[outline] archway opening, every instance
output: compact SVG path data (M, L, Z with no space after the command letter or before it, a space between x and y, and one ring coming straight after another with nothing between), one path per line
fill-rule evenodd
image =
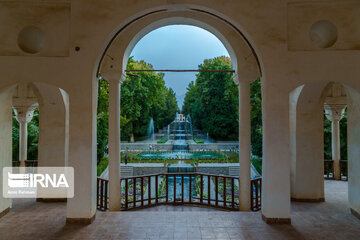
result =
M127 62L124 79L121 88L121 159L122 163L120 175L124 178L122 182L123 206L138 206L134 202L134 192L129 193L127 189L134 189L135 182L144 191L150 191L148 199L153 198L160 191L150 188L152 179L137 180L133 178L128 181L126 177L138 176L137 172L154 171L149 174L160 174L172 171L198 171L202 168L206 170L205 174L215 174L222 173L230 178L205 177L204 182L208 187L200 193L200 188L195 188L190 184L196 178L182 175L179 180L173 177L172 183L164 184L169 179L159 175L159 186L167 187L161 191L166 193L166 198L171 197L174 202L178 199L189 198L189 194L183 191L184 186L179 185L180 193L172 190L176 188L175 181L184 185L184 176L189 186L184 188L194 188L191 198L203 198L207 195L208 203L222 201L223 206L230 205L226 202L232 199L230 195L226 195L227 190L239 188L238 178L239 174L238 118L239 114L238 88L234 82L234 66L225 47L214 35L200 28L181 25L176 25L157 29L145 36L138 42L133 39L125 51L123 62ZM177 103L176 109L161 124L158 120L161 114L155 115L153 106L142 106L149 103L151 99L146 100L148 95L140 90L147 87L147 92L151 92L151 87L156 86L156 81L149 85L145 82L152 78L157 78L169 90L171 99L183 103L180 108ZM257 81L252 85L252 107L255 125L254 135L261 136L261 91L260 80L252 79ZM251 166L252 177L258 177L261 164L261 140L255 138L256 145L253 156L257 157L257 167ZM106 167L108 161L106 154L100 153L100 157L98 175L103 178L108 177L109 171ZM183 37L181 30L185 32L189 29L195 29L203 40L194 43ZM157 32L162 33L166 40L155 44L145 43L147 38ZM220 57L215 54L211 54L209 42L214 41L222 48ZM142 48L143 56L156 60L145 60L136 56L128 58L138 51L137 47ZM108 89L107 83L101 78L99 88ZM145 164L158 164L158 168L149 169ZM238 196L234 196L232 206L239 204ZM171 51L176 52L180 58L172 57ZM221 164L209 168L205 164ZM204 31L206 36L210 36L212 40L204 39ZM201 59L197 61L191 61L197 58L199 53ZM153 54L160 49L164 50L159 54ZM216 192L222 189L219 199ZM153 101L153 105L162 105L158 103ZM174 37L168 34L173 31ZM152 185L158 187L154 181ZM106 71L103 76L107 78ZM160 58L162 62L156 62ZM142 192L137 196L143 196Z
M356 129L359 123L357 117L359 105L355 102L360 94L354 89L346 84L334 82L317 82L303 85L294 90L290 96L290 123L292 158L291 192L293 201L304 201L317 202L326 201L332 204L336 203L338 206L342 206L344 210L350 205L351 209L358 209L356 203L354 196L359 193L355 188L358 176L353 172L358 163L358 159L355 155L349 156L357 152L356 144L359 144L358 139L355 135ZM355 179L350 181L346 184L347 179Z

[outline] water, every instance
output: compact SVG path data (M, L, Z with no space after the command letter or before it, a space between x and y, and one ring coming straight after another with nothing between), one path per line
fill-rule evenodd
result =
M190 172L194 172L195 169L194 168L192 165L184 163L183 161L180 161L176 164L171 164L168 168L168 172L171 173L181 173Z
M153 152L143 153L139 155L140 158L145 159L166 159L164 158L171 159L185 159L183 160L190 159L218 159L222 158L222 155L212 152L198 152L178 151L175 151L171 152Z
M153 140L151 141L155 141L154 126L154 122L152 117L151 120L150 120L148 129L147 133L148 139Z
M182 190L181 183L182 179L181 176L176 176L176 199L181 199L182 195ZM189 185L190 181L190 177L188 176L184 176L184 199L189 199L189 190L190 186ZM174 197L174 177L169 177L168 180L169 185L168 190L168 195L170 199L173 199ZM192 175L191 193L192 192L191 196L194 197L196 197L197 192L196 194L195 184L194 183L195 179Z
M170 125L168 125L167 132L167 137L169 141L170 138Z

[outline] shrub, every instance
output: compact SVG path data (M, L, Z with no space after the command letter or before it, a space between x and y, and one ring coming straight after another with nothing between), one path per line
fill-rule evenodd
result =
M157 143L162 144L160 143L165 143L169 140L166 138L162 138L158 140Z
M109 161L108 156L104 156L99 163L97 167L97 176L100 176L105 169L107 168L108 164Z
M194 143L200 144L204 143L204 140L196 138L192 139L196 142Z
M262 159L260 158L253 158L251 161L257 171L261 174L262 174Z

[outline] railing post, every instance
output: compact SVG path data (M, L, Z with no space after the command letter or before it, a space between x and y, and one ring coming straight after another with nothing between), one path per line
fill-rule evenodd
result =
M218 206L218 176L215 176L215 205Z
M174 185L173 183L174 187L174 197L173 201L175 204L176 200L176 176L174 173L173 177L174 175Z
M102 179L101 182L101 186L100 190L101 194L100 205L102 209L104 205L103 199L104 201L104 196L103 198L104 192L104 185Z
M200 202L202 205L203 201L203 175L200 175Z
M140 179L141 181L141 185L140 183L141 187L141 192L140 190L141 194L141 206L145 205L144 204L144 194L143 190L144 184L143 185L144 180L143 182L144 178L142 176Z
M262 178L259 178L259 194L260 192L259 197L259 209L261 209L261 204L262 198L261 194L262 188Z
M255 184L256 182L255 187L255 205L258 210L259 202L259 181L258 179L254 180L256 181Z
M128 207L128 179L124 179L125 183L125 209L129 208Z
M151 176L149 176L148 179L148 205L151 205Z
M155 178L155 203L158 204L158 175L156 175Z
M208 205L211 205L211 177L212 176L208 175Z
M235 206L235 195L234 182L234 178L230 178L233 180L231 180L231 184L232 198L232 208L236 207Z
M99 188L100 180L101 179L97 178L97 208L99 208L100 200L100 196L99 192L100 186Z
M168 176L166 173L166 203L168 203Z
M223 188L223 193L224 207L226 207L226 177L224 177L223 180L224 190Z
M182 202L183 204L184 202L184 176L182 173L182 186L181 195L182 197L181 196Z
M250 192L251 206L251 210L254 211L254 180L251 180L250 188Z
M133 197L134 209L136 206L136 178L133 178Z
M192 201L191 197L192 198L191 194L192 196L192 189L191 191L192 185L192 175L189 175L189 200L190 204Z
M104 207L104 211L106 211L108 207L107 208L108 201L108 197L107 199L108 193L108 187L109 181L104 181L105 187L104 202L105 202Z

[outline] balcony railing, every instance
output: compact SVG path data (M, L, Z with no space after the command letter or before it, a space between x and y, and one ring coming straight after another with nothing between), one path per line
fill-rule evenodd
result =
M327 179L334 179L334 161L332 160L324 160L324 178ZM348 180L348 169L347 160L340 160L340 172L341 180L346 181Z
M25 160L25 166L28 167L37 167L38 165L38 160ZM20 161L12 161L12 167L19 167L20 165Z
M130 177L121 179L121 196L122 210L127 210L148 207L163 204L183 204L202 205L210 207L220 208L230 210L239 210L239 180L237 177L196 173L167 173L165 174L157 174L151 175ZM97 183L97 205L99 210L107 210L108 206L108 180L98 178ZM251 180L251 211L257 211L261 209L261 178Z
M108 208L108 189L109 181L105 179L99 178L97 178L97 209L102 211L106 211Z

